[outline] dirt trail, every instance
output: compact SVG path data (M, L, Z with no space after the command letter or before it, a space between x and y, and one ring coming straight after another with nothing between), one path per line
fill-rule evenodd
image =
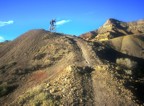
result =
M76 72L74 75L75 79L75 83L80 84L76 87L81 89L76 92L75 91L75 95L78 97L80 97L75 100L75 105L80 105L79 104L79 103L82 105L88 106L92 106L96 105L94 103L94 97L93 93L94 95L93 83L91 75L91 72L89 71L93 70L93 68L97 63L97 65L102 63L101 62L97 56L96 58L96 55L92 48L85 40L77 38L69 37L69 38L73 40L75 44L79 49L78 48L79 52L74 54L77 55L77 57L81 58L81 61L83 62L76 62L81 65L78 66L82 68L79 70L81 70L83 74L79 75L80 74ZM80 100L81 98L82 103L80 103L79 98Z
M99 59L98 60L98 56L97 58L93 50L92 51L92 47L88 45L89 44L82 39L75 39L76 42L81 51L82 55L85 60L87 66L93 67L93 65L98 64L100 64L101 63Z

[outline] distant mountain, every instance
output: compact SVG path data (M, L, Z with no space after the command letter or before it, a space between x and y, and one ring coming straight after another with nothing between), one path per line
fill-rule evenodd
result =
M121 36L135 34L139 34L144 33L144 20L142 20L131 22L124 22L114 19L108 19L102 27L101 27L97 30L86 33L81 35L81 37L85 39L90 40L102 41L114 38Z
M106 22L102 27L97 30L89 32L85 34L81 35L82 38L87 40L94 41L102 41L104 42L111 47L116 50L122 53L141 58L144 58L144 20L142 20L131 22L124 22L114 19L110 19L106 21Z
M95 31L92 31L78 37L54 32L50 32L43 29L39 29L31 30L19 36L19 37L12 41L0 43L0 106L106 106L138 106L144 104L144 57L144 38L143 21L134 22L128 23L119 21L115 19L109 19L101 28Z

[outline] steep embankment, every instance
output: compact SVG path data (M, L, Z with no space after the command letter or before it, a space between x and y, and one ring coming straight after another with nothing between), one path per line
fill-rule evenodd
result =
M1 63L0 61L1 76L0 78L2 87L11 87L14 92L12 94L8 89L7 93L2 94L1 102L7 103L11 103L17 97L25 92L30 88L34 87L43 82L47 79L51 79L55 76L56 77L58 72L60 71L68 65L74 62L73 60L74 54L73 52L75 48L71 45L72 42L67 38L63 35L59 34L55 34L48 32L44 30L33 30L26 33L15 40L1 47L0 51ZM8 97L2 96L7 94L8 93L10 93Z

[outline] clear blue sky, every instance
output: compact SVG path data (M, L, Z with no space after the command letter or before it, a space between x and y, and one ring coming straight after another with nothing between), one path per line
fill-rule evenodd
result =
M115 18L122 21L133 21L141 19L144 19L144 0L0 0L0 41L5 40L12 40L19 36L25 32L32 29L44 29L48 30L49 26L49 21L54 18L56 18L56 19L59 23L57 27L57 32L58 32L75 35L79 35L86 32L97 29L102 25L103 25L106 20L110 18Z

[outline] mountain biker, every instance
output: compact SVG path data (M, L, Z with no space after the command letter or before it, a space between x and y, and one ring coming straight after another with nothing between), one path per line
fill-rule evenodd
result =
M54 30L55 29L55 25L56 21L57 20L53 19L50 21L50 31Z

